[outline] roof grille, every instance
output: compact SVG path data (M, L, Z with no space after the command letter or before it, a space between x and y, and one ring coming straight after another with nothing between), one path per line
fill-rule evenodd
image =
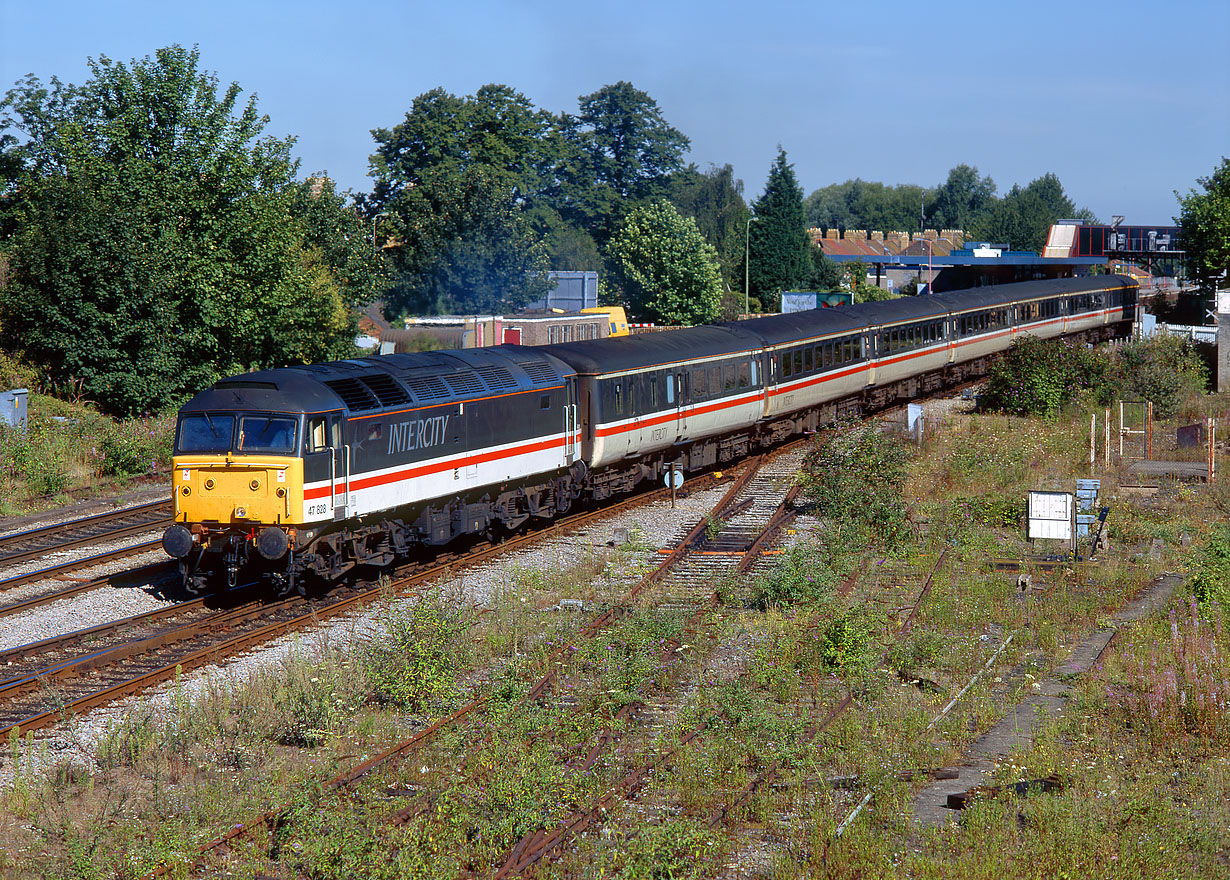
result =
M374 393L383 407L392 407L402 405L411 402L410 395L387 374L379 373L366 376L358 377L359 381Z
M533 383L541 385L548 384L552 384L560 380L556 372L548 363L541 361L534 361L532 362L518 362L518 364L528 375Z
M354 412L380 408L380 402L370 389L352 377L334 380L324 381L325 385L333 390L343 401L348 410Z
M449 391L439 379L431 376L410 377L404 380L419 402L448 399L452 396Z
M476 371L493 390L502 391L515 389L518 384L509 371L501 367L486 365L475 367Z
M471 373L457 373L449 375L442 377L455 394L462 396L482 393L486 391L486 387L478 377Z

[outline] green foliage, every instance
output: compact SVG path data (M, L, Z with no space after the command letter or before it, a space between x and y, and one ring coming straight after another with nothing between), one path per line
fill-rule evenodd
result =
M755 588L753 604L762 611L770 608L804 606L816 606L830 595L837 580L837 575L819 549L809 544L797 544L787 552L777 566L759 580Z
M1032 181L1025 189L1016 185L971 224L970 232L972 238L1008 244L1012 249L1042 252L1051 225L1060 218L1084 217L1092 219L1088 211L1079 211L1065 193L1057 175L1048 173Z
M393 280L386 298L388 314L489 313L515 309L546 293L548 257L543 242L533 233L512 191L504 187L486 169L478 168L457 176L429 175L420 185L403 190L393 205L397 244L392 250Z
M721 302L721 281L717 253L698 231L694 220L681 216L669 202L662 200L632 210L617 229L608 246L608 257L617 285L622 288L625 302L634 315L652 321L669 324L696 324L710 322L718 318Z
M682 169L682 158L689 148L689 139L667 123L655 101L647 94L624 80L579 98L579 116L565 121L565 137L572 147L566 154L570 160L561 177L557 209L593 235L600 245L604 244L624 205L669 196L669 176Z
M629 847L628 860L622 874L630 880L684 880L709 876L721 865L720 857L723 852L723 836L696 819L679 818L669 820L653 826L633 839Z
M165 409L222 375L255 367L325 359L348 353L354 327L345 293L293 214L292 140L261 136L268 119L258 114L254 97L241 105L237 83L220 93L216 76L198 70L199 53L173 45L128 66L103 57L90 63L92 78L80 88L53 81L49 90L31 75L0 102L7 124L28 134L26 143L10 142L5 155L21 169L1 211L9 238L10 281L0 301L0 344L24 354L56 383L80 382L82 392L109 412L129 414Z
M758 298L769 311L779 311L781 292L797 289L811 277L814 265L807 233L802 191L797 182L792 165L787 162L785 151L781 147L770 171L764 192L753 204L755 222L751 223L748 268L750 293Z
M920 186L908 184L894 186L854 179L815 190L807 197L805 205L808 224L819 229L899 230L916 230L926 204L934 198L932 192Z
M742 267L747 221L750 214L743 197L743 181L735 178L732 166L727 164L722 167L711 166L707 172L701 174L692 166L674 175L672 201L682 214L693 218L699 231L717 252L723 281L727 290L734 288L741 290L743 285Z
M276 741L288 745L313 748L322 744L338 731L343 718L341 706L345 699L339 696L338 684L328 667L303 665L289 669L287 678L281 684L274 702L275 716L270 720L271 731Z
M1114 395L1121 399L1151 401L1154 405L1154 415L1158 418L1168 418L1174 415L1187 400L1204 392L1208 384L1208 371L1202 359L1187 339L1169 334L1158 334L1147 339L1133 340L1115 350L1110 378Z
M443 600L439 595L424 597L409 611L389 613L383 623L383 632L363 647L362 663L376 699L415 711L436 709L453 698L456 687L454 675L465 658L458 639L470 624L463 610Z
M1205 288L1210 289L1218 283L1215 279L1227 277L1230 267L1230 160L1224 157L1211 176L1197 180L1205 192L1190 190L1187 196L1179 197L1181 208L1179 221L1185 255L1187 272Z
M976 220L993 204L995 199L996 185L990 176L978 177L978 168L961 164L950 170L947 180L937 188L931 208L928 214L928 221L932 228L966 230L971 228Z
M1201 547L1196 560L1196 572L1189 582L1192 593L1201 604L1206 606L1217 605L1223 612L1230 611L1230 526L1218 523L1213 526L1203 547Z
M1073 342L1027 336L1018 338L1002 359L994 363L989 372L989 381L983 396L983 407L1017 415L1054 416L1081 391L1103 388L1109 369L1109 361L1104 353Z
M1208 380L1206 366L1187 340L1180 337L1162 334L1143 340L1133 340L1113 350L1090 349L1082 344L1054 339L1020 337L1002 359L992 366L983 400L984 407L1013 414L1052 417L1085 391L1103 403L1113 399L1153 401L1155 416L1165 419L1175 414L1187 399L1204 391Z
M876 632L879 621L865 606L857 606L829 616L820 624L815 646L821 670L834 670L846 674L863 670L876 660Z
M872 536L887 546L892 546L905 535L907 524L903 490L910 450L904 443L883 433L874 424L853 422L839 424L824 432L804 461L800 482L804 492L817 505L819 515L835 523L849 525Z

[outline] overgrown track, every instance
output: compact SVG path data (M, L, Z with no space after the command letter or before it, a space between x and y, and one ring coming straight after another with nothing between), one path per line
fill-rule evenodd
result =
M765 517L758 511L762 523L741 554L712 550L714 523L726 523L746 514L758 498L766 498L766 491L758 482L750 489L763 461L758 458L745 463L735 483L713 510L676 543L676 548L633 588L623 601L599 615L577 633L575 640L591 638L626 611L649 588L660 584L686 560L704 557L697 555L721 553L730 561L749 569L793 515L786 511L788 500L774 507L775 514ZM349 786L379 768L404 759L432 742L439 733L461 723L468 723L484 706L486 698L481 696L430 727L377 756L335 777L324 785L327 791ZM225 847L239 836L272 827L282 812L279 808L236 827L200 850L202 858ZM711 589L696 605L695 611L677 640L669 641L662 653L672 662L680 658L674 649L682 645L688 627L693 627L718 604ZM555 661L568 652L572 645L565 644L544 661L551 669L523 697L523 703L541 699L551 691L556 682ZM406 821L427 807L433 798L427 795L393 817L394 822ZM590 767L604 747L615 740L609 728L598 739L584 759ZM786 490L782 474L772 474L770 478L778 483L777 501ZM542 855L534 856L521 846L516 858L534 860ZM619 505L625 508L646 502L645 495ZM704 488L702 477L687 483L692 490ZM570 518L560 524L571 529L583 524ZM167 869L163 867L146 876L151 878L163 875ZM798 447L797 442L774 454L774 460L784 451ZM601 516L608 516L613 509L604 507ZM660 497L666 492L659 490L652 495Z

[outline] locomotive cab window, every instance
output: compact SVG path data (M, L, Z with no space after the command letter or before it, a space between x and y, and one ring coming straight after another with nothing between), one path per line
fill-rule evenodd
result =
M541 410L549 410L551 406L551 400L549 395L543 395L540 397L540 401L539 405Z
M310 454L326 450L329 446L326 428L326 419L322 417L314 417L309 420L308 428L305 434L304 452Z
M176 441L176 453L225 453L230 451L235 417L228 414L199 413L184 415L181 419Z
M296 447L298 420L292 417L257 415L247 415L240 418L236 444L236 452L251 453L293 454Z

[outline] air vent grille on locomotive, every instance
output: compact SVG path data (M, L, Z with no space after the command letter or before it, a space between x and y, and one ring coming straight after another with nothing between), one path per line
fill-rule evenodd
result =
M366 386L353 378L329 380L323 383L336 392L350 411L355 412L376 409L380 408L380 402L374 393Z
M486 387L478 377L471 373L457 373L449 375L441 377L456 395L463 396L480 394L486 391Z
M503 368L489 365L475 367L476 371L493 390L499 391L514 390L518 384L509 371Z
M559 377L554 369L547 363L539 361L531 362L518 362L518 366L524 370L535 384L542 385L554 384L559 381Z
M376 395L383 407L399 406L410 402L411 398L399 384L386 374L374 374L357 378Z
M409 377L404 380L418 401L423 402L427 401L448 399L452 396L446 386L437 378L430 376Z

